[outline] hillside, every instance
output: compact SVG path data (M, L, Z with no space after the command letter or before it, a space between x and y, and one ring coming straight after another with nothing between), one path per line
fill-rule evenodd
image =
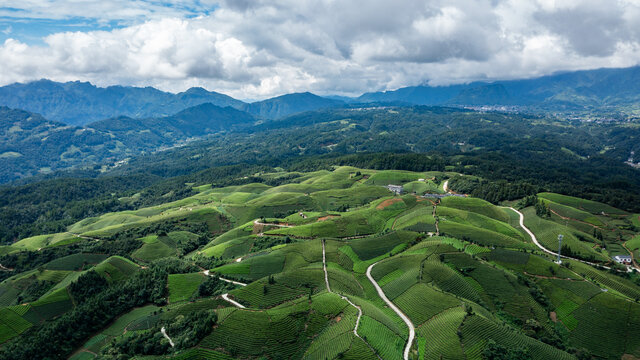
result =
M243 105L242 109L258 117L268 119L273 119L282 118L297 113L314 110L339 107L345 104L344 102L321 97L307 92L303 93L299 93L289 94L265 100Z
M45 119L40 115L0 106L0 184L40 174L46 174L63 169L99 169L104 166L111 166L117 161L151 151L155 151L182 144L188 140L252 125L255 120L251 115L230 107L223 108L207 103L192 107L167 117L137 119L126 117L111 118L92 123L84 127L73 126Z
M356 99L361 102L378 101L404 101L409 103L427 105L446 104L469 105L515 105L537 110L549 111L582 110L606 111L614 109L631 114L633 109L638 109L638 80L640 76L640 67L588 70L555 74L537 78L489 82L473 82L468 84L445 86L422 86L408 87L390 91L364 94Z
M181 200L84 219L57 233L23 239L1 249L0 317L0 356L5 359L48 358L94 359L115 356L182 359L189 358L226 359L239 358L318 359L439 359L442 355L455 359L481 359L494 354L531 359L569 359L639 357L640 347L636 335L640 310L640 277L612 261L612 256L629 253L624 246L635 249L639 216L592 201L543 192L503 207L473 197L453 196L459 174L451 172L375 171L350 166L310 172L265 171L259 176L281 184L272 186L260 183L218 187L205 183L190 184L195 194ZM557 233L565 235L562 264L553 263ZM385 187L390 183L404 187L403 195L394 195ZM74 327L73 336L65 336L63 328ZM115 298L121 298L117 306L107 306Z

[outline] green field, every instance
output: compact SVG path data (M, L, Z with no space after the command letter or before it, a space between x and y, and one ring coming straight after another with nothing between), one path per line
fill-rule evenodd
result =
M200 284L205 281L205 276L200 273L193 273L191 274L171 274L168 278L169 298L169 302L173 303L187 300L192 297L197 290Z
M62 233L25 238L1 250L18 267L25 263L37 265L5 276L0 284L0 342L27 341L25 336L76 315L89 304L96 309L104 305L98 301L112 290L127 289L108 304L119 304L135 296L143 298L97 326L84 333L65 357L83 359L115 353L127 340L149 338L151 344L168 347L160 354L145 356L140 349L130 348L120 358L161 359L401 359L408 336L408 326L380 296L366 274L368 268L385 295L416 326L416 340L410 350L411 359L481 359L494 341L507 357L524 352L532 359L575 359L572 349L583 349L597 358L640 357L640 279L638 274L604 270L569 258L559 264L540 250L520 228L517 213L474 197L421 198L421 193L442 193L442 182L454 173L367 170L344 166L307 173L282 170L260 174L262 184L250 176L233 180L232 185L210 184L187 183L188 197L139 209L131 206L145 197L145 192L122 199L130 210L88 218L66 228L89 239ZM564 234L564 243L574 256L611 266L610 256L624 253L623 243L638 254L640 239L626 213L599 203L543 192L539 198L558 215L539 217L533 207L524 208L525 224L548 250L557 251L557 234ZM217 322L211 327L179 338L173 351L158 329L205 310L215 311ZM86 295L71 284L92 274L92 269L105 280L99 293ZM246 284L211 289L204 272ZM395 197L384 186L389 184L402 185L407 194ZM246 308L240 308L221 296L221 292ZM182 348L191 336L198 340Z

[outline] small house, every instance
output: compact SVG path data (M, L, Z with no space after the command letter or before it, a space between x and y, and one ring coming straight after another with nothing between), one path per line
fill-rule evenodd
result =
M629 265L632 263L632 259L630 255L616 255L615 257L614 255L614 260L620 264Z
M388 190L389 190L396 194L397 195L399 195L403 193L403 187L400 185L391 185L391 184L386 186Z

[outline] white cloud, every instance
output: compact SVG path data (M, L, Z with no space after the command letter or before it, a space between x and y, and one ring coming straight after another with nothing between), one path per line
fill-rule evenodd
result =
M640 3L629 0L539 0L533 3L514 0L396 0L354 0L346 2L334 0L225 1L209 15L190 17L215 6L211 3L182 1L170 8L154 2L85 1L91 15L73 0L56 1L55 10L51 1L33 0L23 7L21 2L7 0L8 5L20 8L33 17L67 18L80 17L109 21L132 21L131 25L110 31L68 32L53 34L44 38L44 45L29 45L10 39L0 46L0 84L44 78L61 81L81 79L104 85L116 84L153 86L172 91L180 91L192 86L201 86L242 98L262 98L294 91L313 91L319 93L358 94L362 92L425 83L444 84L486 79L504 79L537 76L557 71L635 65L640 61Z

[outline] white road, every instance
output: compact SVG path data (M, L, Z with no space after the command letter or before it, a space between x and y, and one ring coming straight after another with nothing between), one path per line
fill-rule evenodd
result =
M228 302L239 308L245 309L246 307L243 305L228 297L229 294L227 293L224 294L223 293L221 297Z
M245 306L230 298L228 293L226 293L221 295L222 298L226 301L230 303L239 308L245 309L246 307ZM217 277L221 280L226 282L235 284L241 286L247 286L247 284L228 279L223 278L221 277ZM210 275L210 271L205 269L204 274L206 276L212 276L214 275Z
M519 211L512 207L504 207L516 212L519 216L519 222L520 226L530 237L534 244L544 252L557 257L559 254L547 249L539 243L534 233L524 225L524 217L523 213ZM595 266L600 266L606 269L610 269L609 267L594 263L575 258L569 257L564 255L560 255L561 258L569 259L580 262L590 265Z
M325 280L327 291L331 293L332 292L329 284L327 268L326 269L326 264L325 245L325 240L323 240L321 241L322 245L322 253L323 267Z
M371 275L371 269L379 262L377 262L367 267L366 275L370 281L375 287L378 294L392 310L398 314L409 328L409 337L404 352L404 360L409 360L409 353L414 341L415 335L415 327L409 318L392 302L387 298L383 291Z
M170 337L167 335L165 327L163 326L161 329L161 331L163 335L169 342L172 348L173 346L174 348L174 344Z
M358 315L356 320L356 324L353 330L354 335L363 340L375 353L375 351L366 340L363 339L357 332L361 318L363 313L361 307L355 304L345 296L339 295L342 299L346 301L353 307L357 309ZM328 293L332 293L329 283L328 277L328 273L326 265L326 259L325 242L326 241L322 240L323 260L323 267L326 285ZM378 356L379 360L381 358Z
M449 180L446 180L443 184L443 190L447 193L449 192L448 187Z
M247 286L247 284L245 283L240 282L228 279L222 278L223 277L218 277L220 280L226 282L235 284L241 286ZM205 276L212 276L214 275L210 275L210 271L209 270L205 270L204 273Z

